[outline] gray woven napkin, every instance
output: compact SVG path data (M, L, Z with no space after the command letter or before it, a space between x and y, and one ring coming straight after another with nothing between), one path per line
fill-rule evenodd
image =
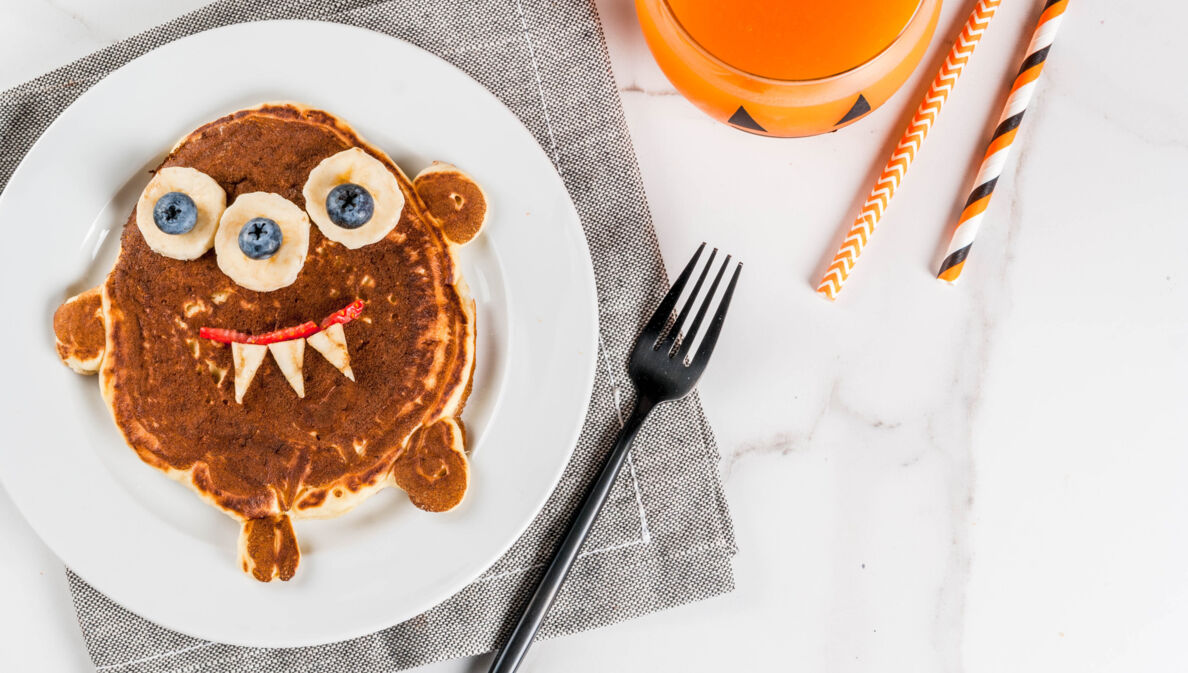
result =
M79 621L92 659L99 670L119 672L204 672L394 671L442 659L491 651L505 638L620 426L620 412L634 397L626 375L626 358L636 333L666 289L666 279L597 16L590 0L409 0L403 3L368 0L224 0L113 46L0 95L0 189L44 128L85 89L128 61L179 37L235 22L285 18L317 19L351 24L399 37L443 57L492 91L534 135L561 174L582 221L594 265L599 298L600 340L598 369L586 423L570 465L540 515L510 550L477 581L426 613L375 634L331 645L289 649L252 649L207 642L167 630L125 610L71 573L70 579ZM659 408L643 431L595 531L543 628L542 637L571 634L732 590L735 542L719 479L717 449L697 397Z

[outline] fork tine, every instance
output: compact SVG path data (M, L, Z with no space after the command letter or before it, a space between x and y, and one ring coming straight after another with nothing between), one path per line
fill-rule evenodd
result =
M659 339L680 295L692 272L705 246L704 241L699 247L680 275L672 285L641 333L637 345L642 345L646 340L648 347L653 347Z
M727 255L710 287L704 300L701 304L692 324L682 342L681 347L675 355L684 360L693 343L719 285L731 260L731 256Z
M656 349L670 350L679 335L681 327L687 318L698 296L718 251L715 247L708 258L706 263L686 301L672 325L670 330L663 340L656 344Z
M711 354L716 344L729 307L731 299L741 272L742 264L738 263L718 308L708 327L707 332L693 359L693 363L699 363L703 366Z

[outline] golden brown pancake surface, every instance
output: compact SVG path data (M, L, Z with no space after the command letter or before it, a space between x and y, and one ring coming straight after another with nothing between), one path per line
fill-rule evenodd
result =
M304 208L302 188L311 170L326 158L350 147L361 147L390 167L407 201L396 228L379 242L352 250L325 238L316 226L310 228L309 254L293 285L262 293L239 286L219 270L213 250L191 262L167 258L151 250L131 216L122 233L120 255L103 288L106 346L100 382L118 427L143 460L183 481L219 507L248 523L241 539L244 568L261 580L292 577L297 558L272 558L260 551L278 530L273 556L296 548L286 516L335 515L377 488L397 482L422 509L447 510L461 500L468 478L462 431L455 420L468 394L474 361L474 308L458 278L452 246L407 177L382 153L363 142L344 123L323 112L285 104L238 112L201 127L177 145L160 167L185 166L210 175L227 193L227 203L248 192L273 192ZM260 367L241 404L236 402L231 347L200 337L200 327L224 328L254 334L323 319L356 299L366 302L362 315L344 326L354 382L309 347L304 357L304 398L299 398L271 358Z

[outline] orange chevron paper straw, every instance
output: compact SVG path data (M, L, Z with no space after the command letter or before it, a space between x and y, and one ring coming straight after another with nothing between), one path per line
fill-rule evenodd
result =
M979 0L931 85L894 152L877 181L872 191L817 288L817 292L832 300L836 299L862 251L876 227L960 75L998 8L1001 0Z
M1019 126L1036 88L1036 83L1043 69L1048 53L1067 7L1068 0L1047 0L1022 63L981 164L971 192L955 227L950 243L938 272L938 278L952 284L959 278L991 197L1007 160Z

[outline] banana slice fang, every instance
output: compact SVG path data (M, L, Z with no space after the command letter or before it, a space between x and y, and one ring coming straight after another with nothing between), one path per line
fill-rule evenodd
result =
M234 382L236 402L242 404L248 388L268 352L267 346L250 344L232 343L232 353L235 372Z
M300 398L304 398L303 364L305 339L295 339L293 340L268 344L267 347L287 381Z
M349 355L343 324L335 324L319 332L310 336L306 340L310 346L320 353L336 368L351 381L356 380L349 364Z

